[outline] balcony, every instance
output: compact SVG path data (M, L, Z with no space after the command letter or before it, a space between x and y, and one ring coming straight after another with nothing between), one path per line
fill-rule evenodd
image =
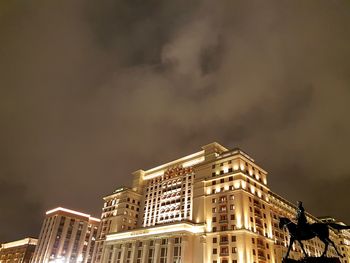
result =
M257 247L263 249L265 249L265 245L262 243L257 243Z
M254 201L254 207L260 208L261 210L262 207L260 203Z
M227 251L228 252L224 251L222 252L220 252L220 256L229 256L229 252Z
M255 225L258 227L263 228L263 225L261 221L257 221L256 219Z

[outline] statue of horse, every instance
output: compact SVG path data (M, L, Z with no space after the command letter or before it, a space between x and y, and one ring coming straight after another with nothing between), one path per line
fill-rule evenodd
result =
M290 236L290 240L288 250L285 256L286 260L289 256L290 250L294 242L297 241L300 245L305 256L308 257L303 245L302 240L308 240L317 237L325 244L325 248L322 257L326 256L328 249L329 244L333 245L339 257L342 258L342 256L339 252L334 243L329 237L329 227L337 230L350 229L350 226L347 226L335 223L318 223L308 224L305 228L301 228L294 223L289 219L284 217L280 217L279 226L282 230L285 226L287 228Z

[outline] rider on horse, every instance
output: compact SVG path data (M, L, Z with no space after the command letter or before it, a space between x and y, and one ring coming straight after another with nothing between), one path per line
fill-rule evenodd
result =
M299 230L300 229L305 229L308 225L307 219L305 215L305 210L303 206L301 201L298 201L298 205L296 218Z

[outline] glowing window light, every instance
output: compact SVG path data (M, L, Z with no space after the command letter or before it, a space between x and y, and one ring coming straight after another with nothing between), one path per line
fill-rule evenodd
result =
M252 194L255 194L255 189L252 185L250 189Z
M245 170L245 166L242 164L241 163L240 168L241 170Z
M228 173L228 167L226 166L224 167L223 168L224 173Z
M239 189L240 187L240 182L238 181L237 180L234 184L235 189Z
M234 164L236 165L233 165L233 168L235 171L239 169L239 168L238 164Z

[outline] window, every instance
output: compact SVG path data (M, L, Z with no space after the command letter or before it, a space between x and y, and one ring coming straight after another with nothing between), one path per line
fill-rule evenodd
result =
M220 215L220 221L227 221L227 215Z
M236 236L231 236L231 242L236 242Z
M227 211L227 207L224 205L222 206L220 206L219 211L220 212L226 212Z
M237 248L236 247L232 247L232 253L237 253Z
M220 199L220 203L226 202L227 200L226 196L221 196L223 197L220 197L219 201Z
M217 254L217 249L215 247L213 250L213 254Z
M221 236L220 238L220 242L223 243L227 243L228 241L228 236Z
M215 236L213 239L213 243L217 243L217 238Z
M220 254L223 255L228 255L229 253L229 248L227 247L221 247L220 250Z

